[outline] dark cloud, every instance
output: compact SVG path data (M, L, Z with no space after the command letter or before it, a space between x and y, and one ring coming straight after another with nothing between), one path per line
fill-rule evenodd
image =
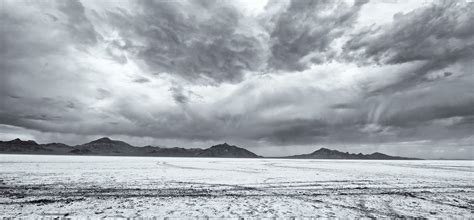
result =
M234 6L221 1L210 1L138 1L137 13L132 15L121 11L117 12L109 12L108 16L117 28L121 28L121 34L124 39L140 39L140 41L131 41L129 47L136 49L137 56L145 61L153 72L162 72L179 75L185 79L194 80L202 78L217 82L228 81L240 81L244 72L259 70L265 61L264 52L264 46L262 40L247 29L246 25L254 25L250 23L244 23L243 16Z
M179 75L184 78L198 82L237 82L242 80L242 74L247 71L260 71L301 70L305 69L312 63L320 63L331 59L336 53L330 48L330 44L350 29L356 20L359 10L367 1L357 1L352 5L339 1L291 1L288 6L258 21L253 21L247 18L234 6L225 2L212 1L138 1L137 12L133 14L120 10L108 12L107 17L117 28L127 27L120 30L121 36L125 41L121 49L130 50L140 58L144 60L153 71ZM112 55L121 62L127 61L121 56Z
M67 0L63 1L61 0L56 1L58 5L58 9L66 15L67 19L66 25L70 32L72 37L77 41L81 43L88 44L93 44L97 43L98 39L101 36L95 31L94 27L87 17L85 13L85 8L79 0Z
M49 17L50 19L51 17L51 20L56 22L57 20L58 22L58 18L56 16L49 13L45 13L45 15Z
M135 79L134 78L133 82L138 83L146 83L150 82L150 79L149 79L145 77L139 77Z
M176 102L179 103L184 104L188 102L189 101L189 97L185 94L184 88L181 86L174 86L169 89L172 94L173 97Z
M102 88L98 88L97 91L97 93L96 98L100 100L101 100L112 97L112 93L111 92L107 90Z
M27 6L6 4L2 13L6 19L2 21L2 43L0 67L0 124L5 124L43 131L51 131L76 132L76 128L69 128L63 129L65 125L74 124L87 115L81 95L87 95L86 91L82 89L85 85L83 78L78 78L75 74L80 73L85 76L83 69L71 57L67 50L73 45L70 40L76 42L71 36L70 29L59 24L40 19L42 8L45 4ZM56 8L53 3L46 8ZM14 7L22 7L21 11Z
M319 142L323 141L326 137L330 135L330 130L329 126L326 121L316 120L307 120L298 119L294 120L279 122L274 122L267 125L267 130L257 133L256 139L262 139L269 142L280 145L308 143L312 143Z
M301 70L305 69L312 63L322 63L330 60L334 54L330 46L332 42L343 35L355 23L360 9L367 1L355 1L354 5L349 5L345 2L341 1L332 1L294 0L289 2L289 6L276 13L266 21L270 34L271 53L272 55L269 64L272 69L277 70ZM277 0L270 3L279 4Z
M472 63L474 63L474 27L471 23L474 17L472 12L474 5L463 1L437 1L407 13L399 13L394 15L392 23L380 26L368 26L354 35L346 43L343 48L345 58L363 65L373 63L380 65L396 65L416 62L420 64L417 68L399 75L398 80L369 92L367 96L374 96L384 99L391 100L392 94L402 92L405 97L406 103L399 103L399 98L390 105L401 112L390 114L391 119L387 119L384 123L395 124L415 124L420 120L424 120L456 116L458 112L465 112L472 109L472 100L465 89L474 86L473 78L462 76L472 74ZM414 95L405 91L416 91L417 87L427 89L428 86L433 96L426 95L418 98L427 101L424 106L419 106L413 109L417 100L406 98ZM466 69L457 74L457 78L452 78L453 73L448 70L456 66L462 66ZM450 102L451 98L445 94L449 94L462 100L458 103L454 104ZM463 78L468 80L460 83L462 87L455 87L453 80L459 80ZM443 84L433 83L434 80L443 80ZM411 106L407 109L401 109L396 106ZM443 103L434 104L435 100ZM452 80L446 81L449 76ZM458 90L457 94L451 91Z
M393 22L383 26L372 26L368 27L351 37L344 47L344 52L348 58L363 62L373 61L382 64L395 64L418 61L426 61L429 63L420 71L421 75L433 69L442 68L461 59L472 59L474 52L474 27L472 23L474 16L472 12L474 5L470 4L465 1L438 1L425 7L419 8L405 14L401 13L394 15Z
M474 115L474 99L472 95L474 91L473 87L474 83L474 77L464 77L463 80L458 81L438 83L427 85L421 88L413 88L409 90L401 92L397 94L383 96L384 101L388 103L383 109L381 113L382 117L380 123L386 125L407 127L415 126L423 122L440 119L456 117L468 117Z

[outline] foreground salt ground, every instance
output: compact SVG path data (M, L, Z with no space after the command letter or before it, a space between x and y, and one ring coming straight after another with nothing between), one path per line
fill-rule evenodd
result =
M321 160L243 159L173 158L73 156L0 155L0 213L4 216L39 216L154 217L222 217L226 218L247 217L289 217L296 216L319 217L461 217L473 218L474 208L474 165L473 161L401 161Z

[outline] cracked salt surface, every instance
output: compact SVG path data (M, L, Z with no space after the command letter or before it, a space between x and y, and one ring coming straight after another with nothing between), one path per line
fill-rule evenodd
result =
M191 218L204 216L222 218L255 217L263 218L300 216L353 218L358 217L410 217L473 218L474 196L474 161L390 161L254 159L123 157L79 156L11 155L0 155L0 216L25 217L59 216L78 217L90 216L99 217L150 217Z

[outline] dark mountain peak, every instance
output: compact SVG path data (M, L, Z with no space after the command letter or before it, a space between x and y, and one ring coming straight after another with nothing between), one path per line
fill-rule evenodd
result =
M313 153L324 152L334 152L337 150L333 150L326 148L323 147L319 149L313 152Z
M50 150L45 148L41 145L37 144L35 141L31 140L24 141L18 138L15 139L10 141L0 141L0 153L22 153L43 154L47 154Z
M101 138L100 138L96 140L89 142L92 143L111 143L114 141L107 137L103 137Z
M35 141L31 140L24 141L18 138L15 139L10 141L7 141L7 143L17 145L38 145Z
M114 145L121 146L130 146L131 148L131 145L125 142L116 140L113 140L107 137L103 137L103 138L98 139L82 145L87 145L104 146L110 146Z
M228 157L247 158L252 158L259 157L259 156L243 148L238 147L233 145L230 145L226 143L221 144L215 145L209 148L202 151L199 155L199 156L208 157Z
M386 156L387 155L379 152L375 152L370 155L382 155Z
M222 144L218 144L211 147L212 148L239 148L237 147L232 145L226 144L228 143L224 143Z
M53 143L42 144L45 146L65 146L69 147L69 145L62 143L53 142Z
M76 146L75 148L80 150L76 153L88 154L107 155L128 155L135 154L138 148L134 147L129 144L125 142L111 139L107 137L102 138L98 139L85 144Z
M316 156L325 155L338 155L347 154L336 150L334 150L327 148L322 147L322 148L319 149L309 154L310 155L318 155Z

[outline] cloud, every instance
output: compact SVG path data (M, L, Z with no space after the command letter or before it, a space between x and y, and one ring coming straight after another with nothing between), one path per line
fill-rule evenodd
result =
M419 8L407 13L399 13L394 15L393 22L382 26L370 26L365 28L354 34L351 38L344 46L344 51L348 59L355 60L359 62L366 63L371 61L380 64L397 64L418 61L426 61L426 65L418 71L418 75L423 75L432 70L443 68L451 64L460 60L472 60L474 56L474 28L471 22L474 17L472 13L473 5L463 1L437 1L427 6Z
M133 80L133 82L138 83L146 83L150 82L150 79L143 77L138 77L140 78L135 78L137 79Z
M138 1L131 13L120 11L109 11L106 16L115 28L119 28L120 36L126 42L124 47L135 48L137 57L145 61L149 69L155 72L173 74L189 80L206 79L211 83L216 82L229 81L236 82L242 80L242 74L246 71L256 71L261 69L265 62L265 51L264 38L254 33L253 29L256 23L249 20L245 20L242 14L234 5L219 1Z
M379 103L376 108L377 122L387 126L405 127L411 131L415 128L430 130L427 125L435 126L432 121L449 118L460 117L471 117L474 104L472 96L474 81L471 70L474 59L474 29L470 23L473 18L472 9L473 5L460 1L437 1L430 4L406 13L395 14L392 22L381 26L374 25L362 29L355 33L345 44L343 48L346 59L365 65L371 64L393 66L408 64L417 64L415 68L409 71L403 71L396 75L396 80L388 80L388 83L371 90L366 95L368 100ZM456 131L448 135L440 129L436 131L431 130L432 134L420 134L418 135L437 139L455 135Z
M170 88L170 92L171 92L174 99L177 103L185 104L186 103L189 101L189 97L186 94L185 95L183 90L184 90L182 86L174 86Z
M85 14L85 8L79 0L69 0L63 1L57 0L57 8L67 17L67 21L66 25L72 37L77 41L84 44L93 44L97 43L99 37L102 37L95 31L94 27Z
M243 74L251 72L287 71L307 69L311 63L321 63L332 59L336 52L329 45L349 30L356 20L359 10L368 1L355 1L353 5L340 1L317 2L313 1L289 1L286 5L279 2L270 3L269 8L274 4L283 6L258 18L245 17L236 5L227 2L211 1L140 1L130 7L130 11L122 10L104 12L102 18L109 21L114 28L118 28L122 51L127 50L138 58L144 60L148 69L156 73L174 74L196 83L212 83L231 82L236 83L242 80ZM118 56L120 62L126 62L124 56ZM116 43L110 44L115 48Z
M468 86L472 86L472 83L453 82L446 85L439 85L433 88L426 88L399 94L384 98L389 100L389 105L385 106L382 114L383 114L382 124L387 124L399 126L407 126L427 121L438 119L456 117L465 117L474 115L474 99L471 95L473 94L474 90L468 88ZM472 78L468 80L473 80Z
M307 0L301 1L293 0L288 3L288 6L284 7L264 20L264 24L270 32L271 56L269 63L270 67L274 70L301 70L306 69L311 63L320 63L330 61L333 57L335 53L330 46L332 42L346 33L356 21L359 10L369 1L355 1L352 6L347 3L342 1L317 1ZM278 0L269 4L282 4ZM270 5L268 8L277 7Z

